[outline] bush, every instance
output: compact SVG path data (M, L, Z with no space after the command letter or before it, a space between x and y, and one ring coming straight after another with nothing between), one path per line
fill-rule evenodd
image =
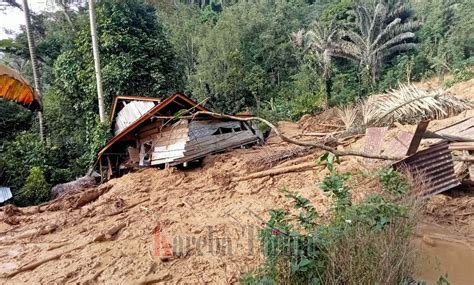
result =
M457 83L470 80L470 79L474 78L474 70L470 67L463 67L465 68L456 69L452 72L453 78L449 80L447 80L443 83L448 87L450 87Z
M15 203L21 206L32 205L38 204L44 202L48 200L50 196L50 185L46 181L43 171L40 167L32 167L27 178L24 186L20 190L14 198L15 199Z
M309 200L296 193L282 189L294 202L295 208L301 211L296 221L283 209L270 210L270 219L260 234L262 250L266 260L264 266L252 274L246 275L241 281L245 284L400 284L408 281L413 269L414 253L411 242L414 232L417 211L412 202L406 199L400 199L398 193L404 193L409 186L407 180L402 181L402 176L387 171L380 174L382 192L369 195L359 203L354 204L351 200L351 190L345 183L349 176L332 171L321 183L322 190L334 198L331 218L325 222L321 220ZM387 181L396 181L400 182L387 189Z
M9 185L12 189L14 197L25 184L31 168L39 167L42 171L46 180L49 184L63 183L70 180L75 176L67 162L67 158L64 150L49 142L43 142L36 136L30 133L21 133L13 140L5 144L5 148L2 152L0 158L0 179L3 185ZM20 204L26 205L24 202Z

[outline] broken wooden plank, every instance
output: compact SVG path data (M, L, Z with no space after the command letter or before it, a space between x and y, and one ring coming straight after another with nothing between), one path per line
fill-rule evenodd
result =
M131 164L132 163L138 163L140 159L139 154L139 149L132 147L128 147L128 152Z
M444 128L437 130L436 133L443 135L449 135L462 136L463 133L470 133L474 125L474 117L471 117Z

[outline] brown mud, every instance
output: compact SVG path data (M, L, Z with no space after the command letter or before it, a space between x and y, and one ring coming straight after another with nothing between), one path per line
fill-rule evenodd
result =
M271 137L266 145L232 151L207 157L201 166L183 170L171 168L163 170L148 168L112 180L101 186L104 192L97 199L83 205L75 198L55 203L55 211L46 211L46 207L30 207L15 211L1 211L0 216L0 284L65 284L119 284L139 281L145 284L153 280L168 284L222 284L237 283L242 274L258 267L263 261L258 240L258 231L269 217L269 209L282 208L294 213L293 205L279 189L286 188L300 193L311 201L320 215L324 218L331 201L319 189L318 184L329 172L314 161L322 152L315 151L272 165L270 169L279 169L295 165L309 165L294 171L253 179L242 179L263 169L258 161L295 147L284 143L278 137ZM417 277L424 278L430 282L446 272L454 284L461 284L472 277L473 270L468 270L472 254L463 246L472 245L474 233L473 192L466 191L438 195L432 198L423 217L424 222L434 226L420 229L416 241L425 255L438 257L441 267L436 267L436 261L427 263L428 258L421 258ZM343 126L328 111L317 117L306 116L298 123L280 122L279 126L287 136L311 140L316 139L301 134L310 132L329 132L338 130ZM349 182L355 199L359 199L378 186L375 180L357 175ZM158 224L163 230L161 234L171 245L174 256L166 261L155 255L155 230ZM336 167L337 171L358 173L365 168L360 158L344 157ZM431 122L430 131L445 126L473 113L469 111L452 118ZM365 139L361 137L341 148L362 149ZM473 95L474 87L472 80L463 84ZM463 241L459 243L444 239L437 235ZM387 132L392 135L398 131L395 127ZM22 272L17 271L26 266L31 269ZM376 163L373 168L388 164ZM462 95L467 97L468 91L464 90ZM432 232L440 228L444 232Z

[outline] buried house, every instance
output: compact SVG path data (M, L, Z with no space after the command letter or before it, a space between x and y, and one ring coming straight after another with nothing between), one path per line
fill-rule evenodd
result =
M109 179L112 174L119 175L124 172L139 166L185 165L189 162L201 159L207 155L229 149L256 143L262 140L261 134L252 123L243 121L216 118L206 114L196 114L198 111L210 111L179 92L162 101L157 98L126 96L116 96L112 109L111 119L114 135L98 153L98 160L101 170L106 166Z

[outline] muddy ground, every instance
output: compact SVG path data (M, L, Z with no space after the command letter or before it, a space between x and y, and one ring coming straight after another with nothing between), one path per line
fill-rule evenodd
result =
M186 169L167 169L147 168L107 182L94 191L105 192L95 200L82 206L75 196L55 202L54 206L30 207L14 211L2 211L0 221L0 283L92 283L107 283L112 284L155 281L170 284L221 284L236 283L243 273L253 270L262 262L257 235L272 208L292 209L292 203L278 190L284 187L298 192L310 199L323 218L331 201L319 189L318 184L329 171L314 162L321 152L310 152L274 165L269 163L269 158L295 148L272 136L266 145L232 151L207 157L200 165ZM450 192L432 197L428 204L422 220L431 230L425 230L420 226L417 242L432 249L441 244L442 235L472 251L474 244L474 197L471 190ZM301 136L302 132L335 131L341 124L328 113L316 118L307 116L298 123L280 122L279 127L289 136L310 140L315 137ZM377 181L356 175L350 182L355 198L359 199L377 187ZM163 231L160 237L171 244L174 256L165 261L153 250L156 239L154 231L158 224ZM367 168L360 158L344 157L336 169L356 173ZM467 112L452 118L433 122L428 129L435 130L473 113ZM358 136L339 148L362 149L365 138ZM254 178L248 175L270 170L294 169L301 165L291 172ZM467 97L466 88L474 92L474 80L455 90L464 90L460 96ZM431 228L441 228L443 233L432 232ZM388 138L396 133L398 129L391 129ZM23 272L17 272L26 266L33 266ZM450 270L438 266L440 273ZM374 164L369 167L376 168L381 164Z

